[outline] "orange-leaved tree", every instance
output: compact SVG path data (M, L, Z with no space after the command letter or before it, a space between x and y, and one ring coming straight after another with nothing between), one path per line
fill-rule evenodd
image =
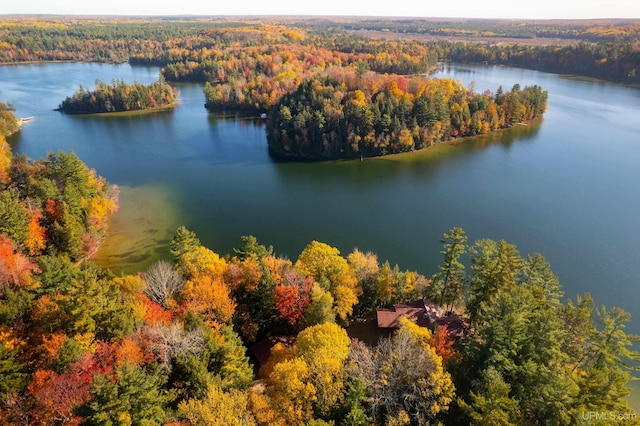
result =
M180 258L178 264L178 269L187 279L180 296L187 310L192 310L200 315L208 326L215 327L229 323L235 311L236 305L224 280L224 275L227 269L227 262L214 252L202 246L200 246L183 254Z
M0 293L6 286L16 286L28 289L32 289L38 286L37 282L31 274L39 272L39 268L37 264L31 261L18 249L14 243L8 236L4 234L0 236Z

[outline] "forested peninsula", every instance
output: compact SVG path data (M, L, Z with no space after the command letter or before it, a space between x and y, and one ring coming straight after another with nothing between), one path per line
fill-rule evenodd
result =
M430 79L420 76L381 75L370 71L360 75L352 68L330 71L328 76L307 79L292 93L284 96L274 108L267 123L267 137L270 153L276 158L290 160L308 160L368 157L411 151L427 147L452 138L484 134L541 117L546 108L548 94L538 86L521 88L517 83L508 93L500 87L495 94L488 91L478 94L449 79Z
M156 110L175 106L177 102L176 90L162 80L148 85L135 82L132 86L122 81L113 81L110 85L98 80L95 89L91 91L86 90L81 86L79 90L74 93L72 97L67 97L59 106L57 110L70 114L88 114Z

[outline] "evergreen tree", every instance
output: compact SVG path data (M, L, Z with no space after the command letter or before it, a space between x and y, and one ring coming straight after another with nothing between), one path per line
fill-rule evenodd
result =
M30 218L28 212L21 203L18 192L13 190L0 191L0 234L6 234L14 241L20 243L25 241L27 234L27 230Z
M486 318L483 311L488 308L492 299L500 290L512 288L516 285L518 273L522 264L522 260L515 246L502 240L498 242L488 239L484 239L476 242L471 249L471 263L472 275L469 292L470 292L467 308L473 322L482 321Z
M0 379L0 404L4 404L6 396L11 393L20 391L24 386L27 383L28 377L23 371L23 367L16 358L17 350L9 348L6 342L0 341Z
M441 253L443 256L443 263L439 268L441 272L434 277L435 285L441 288L438 303L442 306L451 306L457 303L461 299L462 293L462 287L465 282L465 267L460 261L460 256L465 254L467 237L462 229L457 227L444 234L444 239L440 240L443 245L443 249Z
M503 379L500 373L493 367L489 367L483 371L481 377L474 386L477 390L470 393L471 403L467 404L463 401L459 401L460 406L468 413L472 426L509 426L518 424L519 417L520 419L518 401L509 396L511 387Z
M127 363L117 369L114 378L103 375L95 375L90 393L93 399L78 410L84 418L82 424L87 425L101 425L126 424L144 426L161 425L166 417L165 408L170 399L169 395L162 391L161 386L166 379L157 371L150 367L146 369Z
M256 237L250 235L248 236L242 236L241 238L242 244L241 248L234 248L233 250L237 257L241 260L245 259L249 257L254 257L258 259L261 259L267 256L273 256L273 247L271 246L266 247L266 246L258 244Z
M178 260L184 254L200 246L201 245L200 241L196 236L194 232L189 230L184 226L180 226L175 232L171 240L169 245L170 249L170 253Z

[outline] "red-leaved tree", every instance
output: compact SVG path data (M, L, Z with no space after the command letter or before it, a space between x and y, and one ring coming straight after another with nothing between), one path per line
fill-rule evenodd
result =
M306 277L293 268L287 268L282 273L282 284L275 287L275 306L281 317L284 320L290 325L296 327L303 318L305 308L310 302L310 291L312 286L313 280L310 276Z

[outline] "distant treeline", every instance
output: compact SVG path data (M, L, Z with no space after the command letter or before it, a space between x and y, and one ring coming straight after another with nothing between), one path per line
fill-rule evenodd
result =
M434 19L406 18L402 19L384 18L375 19L354 19L346 22L322 21L315 24L309 22L310 26L332 29L385 31L406 34L422 34L447 37L456 36L468 38L477 37L513 38L526 39L540 38L569 39L593 42L607 42L632 41L640 39L640 20L569 20L561 21L468 19Z
M136 111L154 109L170 106L176 104L176 95L174 89L163 81L154 82L149 85L141 84L136 82L131 86L122 81L114 81L109 85L97 79L94 91L87 91L82 87L71 97L67 97L59 106L58 110L72 114L83 114L117 112Z
M268 18L240 21L213 19L158 19L102 20L59 18L36 19L10 18L0 23L0 63L11 63L57 60L119 63L128 61L133 64L160 66L167 81L209 82L219 84L223 99L228 92L230 104L243 108L263 109L265 105L274 105L284 92L290 92L291 72L299 82L317 67L353 65L378 72L404 74L422 73L438 61L447 60L498 63L556 72L583 75L617 82L638 83L640 46L640 22L632 20L569 21L447 20L392 19L313 20ZM520 39L522 43L500 46L474 43L452 43L448 41L416 42L411 39L421 34L463 38L467 40L506 37ZM356 28L401 34L404 40L385 41L359 37L347 32ZM535 47L527 44L534 38L563 38L586 42L566 47L551 46ZM260 86L276 86L261 92Z
M515 66L556 73L581 75L606 80L625 83L640 83L640 43L602 43L594 44L582 43L575 45L561 47L553 46L537 46L515 45L501 46L466 43L452 43L445 46L446 58L452 62L473 63L485 63Z
M280 159L307 160L377 156L414 150L457 137L483 134L542 116L546 108L547 94L539 86L525 87L515 86L507 93L500 87L494 95L488 91L480 95L449 79L430 79L420 76L410 78L394 75L381 75L370 72L359 75L352 69L336 70L325 76L305 80L294 93L285 95L270 115L267 127L267 138L271 154Z
M0 24L0 62L7 63L43 61L78 61L116 63L126 62L130 57L143 52L157 52L168 48L180 40L186 40L202 34L205 30L219 26L231 27L246 24L222 20L217 22L193 20L177 20L163 19L159 20L135 19L94 19L64 18L6 18Z

